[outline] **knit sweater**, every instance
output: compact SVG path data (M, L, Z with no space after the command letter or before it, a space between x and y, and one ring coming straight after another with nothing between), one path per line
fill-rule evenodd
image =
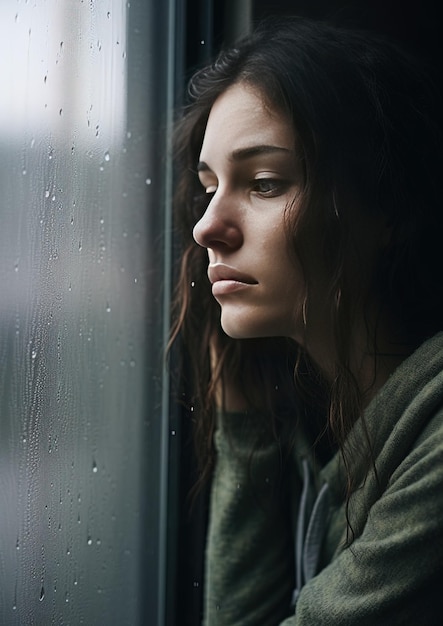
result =
M365 412L365 423L372 442L376 468L365 477L361 461L354 464L351 471L361 483L349 500L349 514L354 539L346 545L345 475L339 453L325 467L317 467L308 444L301 432L289 468L281 472L281 453L277 444L271 440L250 455L256 429L253 415L226 413L220 417L215 438L217 461L211 489L210 515L206 555L205 626L388 626L403 625L430 626L443 624L442 596L443 592L443 336L443 332L425 343L400 365L373 399ZM348 438L349 449L359 449L366 442L362 423L358 420Z

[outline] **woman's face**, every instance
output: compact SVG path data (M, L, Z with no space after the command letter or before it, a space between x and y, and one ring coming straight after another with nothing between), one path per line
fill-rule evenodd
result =
M270 336L289 336L299 341L303 338L303 321L302 308L305 291L303 273L294 255L290 255L284 224L285 208L291 204L291 211L297 211L297 199L302 183L302 172L292 123L281 114L267 107L259 91L248 85L241 83L232 86L217 99L211 110L205 133L198 166L199 179L208 197L208 207L192 233L196 242L207 249L209 258L208 275L212 285L212 292L221 307L221 323L225 333L234 338L246 338Z

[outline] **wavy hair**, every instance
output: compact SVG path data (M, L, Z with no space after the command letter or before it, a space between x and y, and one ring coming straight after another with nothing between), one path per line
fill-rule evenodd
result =
M438 101L436 91L420 64L389 42L372 33L344 29L327 23L288 18L267 21L233 47L222 51L212 64L196 72L189 85L189 102L177 126L175 150L178 178L175 206L179 268L173 311L171 343L180 342L180 353L184 353L193 396L187 400L194 408L195 432L203 479L209 475L213 463L214 397L216 378L228 370L247 392L249 404L262 416L262 425L279 438L290 442L307 409L320 417L317 421L304 420L314 438L339 447L348 472L348 497L356 487L349 466L362 451L346 449L346 438L356 419L361 416L365 397L351 370L352 334L357 302L364 308L368 294L378 302L377 318L389 317L393 322L394 340L412 349L443 326L443 291L439 245L443 231L442 212L437 201L441 161L441 136L437 121ZM207 253L192 240L192 229L207 207L195 170L211 106L229 86L243 81L259 90L271 107L289 116L297 135L297 145L304 167L304 180L297 211L286 210L287 238L304 268L307 286L304 303L309 317L310 287L315 281L305 240L309 240L328 276L323 301L332 323L335 360L332 379L327 380L305 352L290 339L233 340L221 333L219 305L213 300L207 275ZM390 231L389 242L379 246L375 267L369 274L362 267L354 233L364 218L383 219ZM218 335L221 349L217 370L211 371L208 348L213 335ZM377 325L367 329L373 350L377 354ZM369 440L364 451L368 472L372 464Z

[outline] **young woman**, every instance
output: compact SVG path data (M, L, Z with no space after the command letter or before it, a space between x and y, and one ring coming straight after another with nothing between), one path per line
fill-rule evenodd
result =
M192 405L202 478L211 480L210 520L207 539L204 622L207 626L348 625L440 624L443 563L443 333L443 287L440 245L443 221L440 199L441 139L435 120L438 108L432 86L412 59L376 36L303 20L266 24L194 76L190 88L191 101L177 132L177 154L181 175L177 193L177 218L183 244L173 334L191 365Z

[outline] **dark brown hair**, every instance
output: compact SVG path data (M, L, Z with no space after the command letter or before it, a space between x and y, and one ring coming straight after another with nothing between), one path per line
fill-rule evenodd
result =
M213 63L196 73L189 86L189 103L177 127L176 148L178 179L175 208L180 266L173 312L172 342L180 341L180 350L189 366L183 376L189 375L197 444L204 476L210 472L213 460L212 436L214 429L214 377L227 368L248 395L249 402L275 436L289 442L308 407L320 416L311 435L317 439L327 432L327 442L339 445L347 468L355 450L347 450L345 440L355 420L362 415L363 395L350 369L355 303L370 294L379 303L378 317L388 316L394 323L394 340L413 348L441 328L443 317L443 286L439 248L442 230L442 212L437 202L441 160L441 141L437 123L436 95L421 66L394 45L377 36L302 19L267 22L233 48L222 51ZM205 201L195 170L209 113L216 98L230 86L243 81L256 87L272 107L291 117L304 167L304 182L297 214L287 211L287 237L304 267L307 282L306 307L309 316L309 286L313 280L302 242L306 233L328 275L324 301L332 321L336 361L332 381L327 382L302 349L286 338L231 340L220 331L219 308L212 296L207 275L207 253L192 240L192 229L205 210ZM383 219L390 231L389 242L380 248L375 269L360 280L359 254L355 242L355 227L364 218ZM208 349L210 337L218 335L221 351L218 371L211 372ZM373 347L377 352L377 326L368 329ZM371 467L370 442L366 443L367 468ZM348 474L348 496L356 487Z

